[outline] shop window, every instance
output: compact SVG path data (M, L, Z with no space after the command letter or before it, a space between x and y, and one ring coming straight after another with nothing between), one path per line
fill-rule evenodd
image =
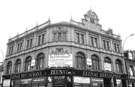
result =
M112 70L111 66L111 62L110 58L106 57L104 60L104 70L111 71Z
M92 69L95 70L100 70L100 62L98 56L94 55L92 55Z
M43 68L44 60L44 55L45 54L41 53L37 56L37 61L36 68L38 69L42 69Z
M10 60L7 64L7 74L11 74L12 70L12 62Z
M80 52L78 52L76 58L77 64L77 68L81 69L85 69L86 67L86 59L84 54Z
M15 73L19 73L21 69L21 61L22 60L18 59L15 64Z
M123 72L122 67L122 62L121 61L117 59L116 61L116 65L117 73L122 73Z
M32 58L30 56L26 58L25 65L25 71L30 71L31 69L31 60Z

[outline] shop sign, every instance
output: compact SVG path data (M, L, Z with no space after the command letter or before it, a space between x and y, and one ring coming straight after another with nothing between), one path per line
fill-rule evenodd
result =
M104 63L104 70L112 71L111 70L111 64L109 63Z
M9 87L10 85L10 79L6 79L8 80L4 80L3 83L3 87Z
M92 60L89 58L87 58L87 65L91 66L92 64Z
M40 83L45 82L45 78L33 78L32 81L34 83Z
M96 72L84 71L83 70L82 76L87 76L94 77L98 77L98 74L100 73Z
M88 77L84 77L74 76L74 83L84 83L89 84L90 82L90 78Z
M92 78L91 81L94 82L101 82L102 84L103 80L104 79L96 78Z
M22 79L21 82L21 84L27 84L31 83L31 80L33 79Z
M48 66L51 67L73 67L72 61L73 62L72 58L72 54L50 54L49 57L48 62Z
M17 79L28 78L35 77L42 76L47 73L43 72L44 71L36 71L34 72L30 72L26 73L16 74L11 75L11 79Z
M71 71L67 70L61 70L63 69L59 70L50 70L50 75L64 75L71 74Z
M135 76L130 76L130 79L135 79Z

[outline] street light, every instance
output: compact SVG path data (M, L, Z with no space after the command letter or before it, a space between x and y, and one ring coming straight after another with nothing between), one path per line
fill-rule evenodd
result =
M126 41L129 37L133 36L135 34L131 34L125 38L123 44L122 49L124 52L124 45Z

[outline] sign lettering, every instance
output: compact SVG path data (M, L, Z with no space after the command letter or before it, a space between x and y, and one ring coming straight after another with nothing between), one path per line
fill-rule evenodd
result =
M51 70L50 75L59 75L64 74L68 74L68 70Z

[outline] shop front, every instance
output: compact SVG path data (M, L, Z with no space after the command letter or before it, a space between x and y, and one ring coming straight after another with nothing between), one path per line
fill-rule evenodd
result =
M126 78L120 78L123 76L121 75L116 75L112 73L102 72L94 71L84 70L80 70L72 68L51 68L49 69L42 70L38 71L28 72L18 74L14 74L10 75L10 79L6 79L5 77L7 76L2 76L4 77L4 81L9 80L10 80L9 85L10 83L10 87L111 87L114 85L113 78L115 77L119 79L117 80L116 78L117 83L121 83L123 81L121 80ZM121 85L117 87L125 87Z

